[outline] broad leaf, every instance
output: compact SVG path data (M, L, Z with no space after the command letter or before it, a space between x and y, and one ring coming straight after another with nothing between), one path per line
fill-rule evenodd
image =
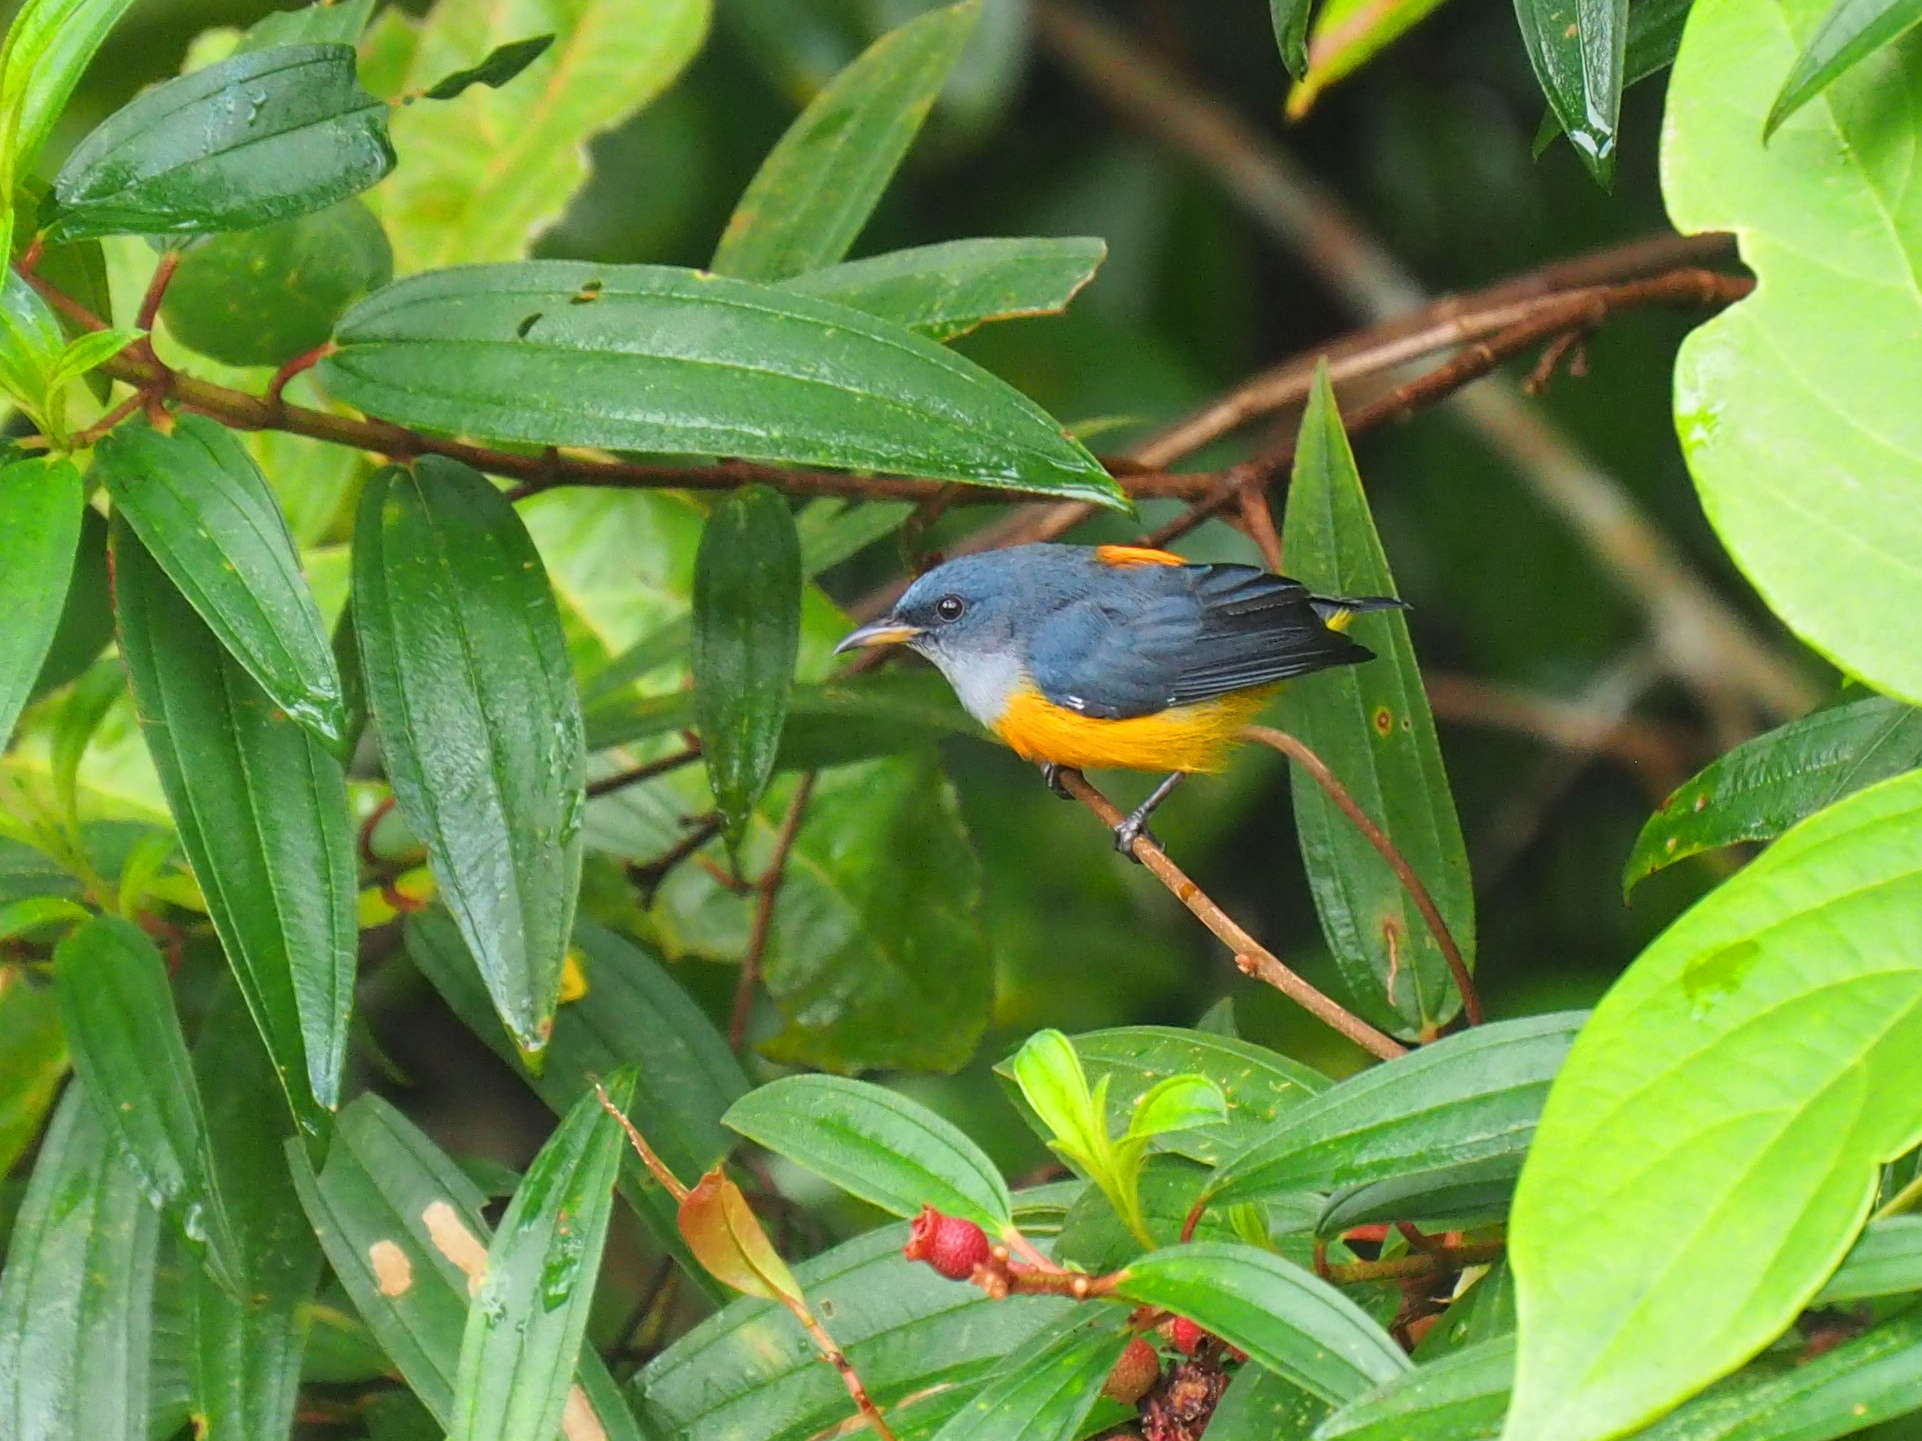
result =
M840 261L863 228L944 85L980 15L980 0L970 0L922 15L881 37L816 95L762 163L730 217L710 265L716 273L751 280L778 281Z
M1859 793L1797 827L1667 930L1612 988L1580 1035L1551 1092L1515 1198L1511 1244L1523 1336L1509 1437L1587 1441L1639 1424L1757 1352L1818 1292L1862 1223L1879 1179L1875 1168L1922 1138L1922 773L1913 773ZM1632 1265L1595 1267L1597 1252L1634 1257ZM1728 1246L1740 1246L1745 1264L1727 1266Z
M318 1133L338 1098L359 937L355 922L356 869L345 785L339 765L311 733L284 714L233 659L124 524L114 525L114 572L122 648L141 725L180 838L220 939L297 1118Z
M1011 1228L1009 1190L992 1161L960 1130L914 1101L875 1084L816 1075L785 1077L751 1091L735 1103L724 1119L729 1127L857 1196L899 1216L914 1217L926 1204L945 1214L970 1219L992 1232Z
M1803 46L1770 109L1765 126L1764 139L1771 135L1783 122L1855 64L1889 44L1922 19L1922 4L1915 0L1836 0Z
M1100 464L1027 398L970 361L864 313L789 291L675 268L542 261L437 272L397 282L355 306L338 327L339 349L318 368L323 385L340 399L400 424L526 443L701 454L903 473L1123 505L1121 494Z
M307 586L286 521L266 481L231 430L203 416L182 415L170 436L144 425L121 426L96 448L95 472L145 548L220 641L275 704L330 745L340 746L345 725L341 682L318 606Z
M190 1251L232 1292L241 1289L242 1265L216 1177L206 1119L161 954L141 930L118 917L99 916L67 935L55 950L55 969L62 1019L76 1071L102 1122L138 1177L147 1199L177 1230Z
M352 46L329 44L282 46L241 54L149 89L101 124L72 151L54 183L61 209L49 236L63 240L118 234L188 234L247 229L319 210L368 188L394 167L395 156L388 139L386 107L358 86Z
M1132 1337L1127 1307L1100 1305L1084 1307L1007 1358L977 1393L936 1432L937 1441L1004 1441L1015 1435L1022 1441L1075 1441L1111 1370Z
M1605 189L1612 186L1629 25L1629 0L1515 0L1517 19L1538 80L1561 127L1592 174Z
M1645 825L1624 868L1624 890L1658 869L1689 856L1737 842L1771 840L1793 824L1865 786L1922 765L1922 710L1874 695L1819 711L1736 746L1675 791Z
M938 341L951 340L993 320L1059 313L1088 282L1108 252L1105 241L1094 237L1030 237L1014 239L968 239L901 250L805 272L783 282L783 288L859 309Z
M1118 1297L1174 1311L1246 1352L1256 1362L1328 1401L1340 1403L1409 1369L1410 1362L1389 1336L1350 1300L1309 1272L1269 1252L1233 1242L1198 1242L1154 1252L1130 1264L1116 1288Z
M490 483L466 466L429 456L409 468L392 467L373 478L363 494L356 533L353 611L367 693L399 811L426 846L439 888L480 967L496 1007L522 1049L538 1052L549 1040L578 889L585 764L580 716L558 615L539 559L514 509Z
M59 627L80 540L83 493L80 476L70 462L33 459L0 466L0 613L8 618L0 633L0 747L4 747L41 671Z
M1922 1290L1922 1216L1899 1214L1870 1222L1848 1253L1843 1262L1817 1296L1815 1304L1819 1306Z
M67 1048L53 988L29 979L19 967L0 972L0 1175L7 1175L33 1142L68 1070Z
M1418 1435L1424 1441L1490 1441L1500 1435L1514 1372L1515 1337L1506 1335L1463 1348L1405 1373L1347 1402L1314 1429L1314 1441L1402 1441Z
M1428 891L1471 970L1475 953L1474 898L1467 856L1405 617L1393 612L1357 617L1352 632L1377 658L1295 681L1284 692L1279 709L1282 726L1314 750L1393 843ZM1308 773L1294 766L1292 788L1297 829L1324 934L1365 1017L1402 1034L1432 1037L1462 1005L1439 944L1391 867ZM1319 594L1353 597L1392 596L1395 589L1323 366L1301 421L1282 535L1290 570Z
M1317 1235L1336 1237L1353 1227L1377 1222L1416 1221L1451 1230L1496 1221L1506 1217L1525 1153L1516 1150L1427 1170L1407 1171L1336 1190L1328 1199L1314 1225Z
M1549 1087L1587 1013L1570 1012L1490 1024L1458 1033L1356 1075L1291 1110L1249 1146L1223 1160L1210 1185L1209 1192L1220 1203L1289 1191L1322 1190L1499 1156L1517 1157L1526 1151Z
M295 9L271 11L244 32L234 48L236 54L279 46L303 44L357 44L375 8L376 0L318 0Z
M10 1238L7 1267L0 1274L0 1432L13 1441L70 1441L82 1437L111 1441L145 1441L148 1420L150 1324L159 1220L78 1083L65 1094L43 1141Z
M1731 555L1783 622L1846 671L1891 694L1922 703L1922 578L1913 561L1922 550L1922 419L1912 401L1922 380L1922 355L1907 341L1922 325L1922 297L1912 281L1922 257L1922 220L1913 201L1912 153L1922 140L1922 39L1912 36L1853 67L1763 144L1763 122L1780 79L1828 7L1828 0L1783 0L1768 4L1707 6L1693 14L1669 86L1663 148L1664 195L1678 230L1735 230L1759 288L1688 335L1676 362L1676 425L1706 512Z
M1283 1377L1250 1363L1237 1372L1208 1422L1208 1441L1276 1441L1280 1438L1306 1437L1329 1409L1326 1402Z

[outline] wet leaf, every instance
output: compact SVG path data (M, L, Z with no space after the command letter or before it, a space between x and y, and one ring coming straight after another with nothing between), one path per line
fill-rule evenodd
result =
M1922 0L1836 0L1805 42L1770 109L1764 130L1764 138L1771 137L1781 124L1847 70L1904 34L1922 19Z
M1538 80L1561 127L1585 165L1605 189L1612 187L1629 24L1629 0L1514 0L1523 38Z
M80 475L70 462L33 459L0 466L0 612L9 618L0 632L0 748L5 745L45 663L59 627L80 541L83 493Z
M1096 237L1027 237L1010 239L967 239L901 250L805 272L785 281L782 287L867 312L939 341L948 341L995 320L1059 313L1092 277L1107 253L1106 242Z

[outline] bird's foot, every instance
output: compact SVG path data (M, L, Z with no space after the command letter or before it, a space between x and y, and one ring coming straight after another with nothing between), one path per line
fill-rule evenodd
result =
M1060 771L1069 768L1057 764L1044 762L1039 766L1044 781L1055 796L1065 800L1073 800L1073 795L1060 780Z
M1138 810L1124 818L1113 830L1115 850L1141 865L1140 858L1134 854L1134 845L1137 839L1145 839L1155 846L1159 844L1147 827L1148 816Z

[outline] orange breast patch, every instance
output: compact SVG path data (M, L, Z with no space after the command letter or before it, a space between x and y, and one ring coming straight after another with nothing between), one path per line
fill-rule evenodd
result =
M1182 565L1186 563L1182 557L1166 551L1145 547L1118 545L1105 545L1096 547L1095 554L1098 561L1111 567L1124 568L1146 565Z
M1113 720L1088 717L1053 703L1031 686L1023 686L1013 694L994 728L1004 743L1025 759L1079 768L1193 772L1222 770L1241 728L1260 711L1278 686L1264 687L1140 717Z

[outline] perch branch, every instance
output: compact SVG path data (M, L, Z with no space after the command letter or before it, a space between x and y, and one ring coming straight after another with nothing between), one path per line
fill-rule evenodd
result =
M816 772L807 772L801 777L782 822L768 864L754 887L757 899L748 942L744 952L732 1007L728 1034L730 1047L738 1053L744 1044L755 988L760 978L763 960L770 937L773 913L798 834L815 784Z
M588 783L585 794L592 799L668 774L698 760L702 753L698 741L690 741L684 749Z

